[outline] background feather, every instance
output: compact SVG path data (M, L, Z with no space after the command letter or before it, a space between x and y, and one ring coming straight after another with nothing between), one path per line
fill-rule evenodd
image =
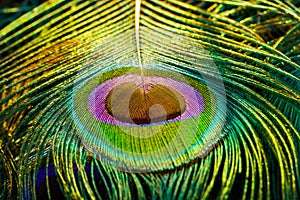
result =
M3 28L0 33L0 92L1 156L0 161L1 198L10 198L41 199L45 197L56 199L61 195L70 199L100 199L104 198L117 199L145 198L196 199L208 198L255 199L299 199L299 132L300 128L299 115L300 88L299 55L299 1L218 1L214 0L200 1L142 1L140 20L141 53L144 61L150 59L162 63L171 70L191 76L195 75L197 63L189 62L188 49L184 45L184 41L193 41L206 49L221 73L226 91L227 111L223 132L224 136L205 158L195 160L189 164L162 171L147 173L127 173L102 163L86 150L76 134L72 134L75 126L71 116L72 111L71 101L74 87L100 71L108 65L117 64L125 57L135 56L134 19L135 1L49 1L40 5ZM172 43L162 39L167 38L170 33L189 39ZM208 66L205 71L213 77L214 73Z

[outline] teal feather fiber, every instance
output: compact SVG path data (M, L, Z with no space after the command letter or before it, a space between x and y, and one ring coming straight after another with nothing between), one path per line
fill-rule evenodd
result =
M129 1L56 1L45 2L19 17L0 30L0 199L7 199L218 199L300 199L300 193L300 117L300 3L296 1L263 0L253 1L208 0L200 1L153 0ZM128 74L144 77L159 77L189 85L198 91L204 102L203 112L199 115L177 120L136 126L118 126L95 121L88 110L88 96L93 88L113 78ZM125 133L129 130L137 134L159 132L158 139L134 137ZM168 150L156 156L150 154L153 149L169 145ZM174 137L181 139L182 143L171 144ZM149 78L144 78L144 92ZM107 148L114 145L117 149ZM2 13L9 11L2 8Z

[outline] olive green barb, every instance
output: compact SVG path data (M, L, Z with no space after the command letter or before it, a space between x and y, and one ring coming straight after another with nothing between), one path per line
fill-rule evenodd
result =
M28 1L18 4L0 5L0 194L0 199L210 199L300 199L300 194L300 47L300 2L272 0L242 1L228 0L178 1L174 0L74 1L51 0L47 1Z

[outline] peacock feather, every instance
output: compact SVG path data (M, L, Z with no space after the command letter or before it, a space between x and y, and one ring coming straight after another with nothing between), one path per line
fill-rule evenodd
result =
M25 7L30 11L15 19L9 18L1 19L1 25L11 22L0 30L0 198L5 199L149 199L298 199L300 195L300 133L300 3L295 1L261 0L253 1L215 0L193 1L161 0L113 1L73 1L51 0L33 8ZM2 9L2 14L8 9Z

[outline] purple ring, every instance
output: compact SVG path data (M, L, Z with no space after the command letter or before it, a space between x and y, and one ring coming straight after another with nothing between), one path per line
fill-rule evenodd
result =
M118 125L121 126L140 126L140 125L119 121L109 114L106 108L106 99L109 94L111 90L120 85L126 83L135 83L138 87L142 87L143 83L140 75L122 75L109 80L99 85L90 93L88 101L88 106L89 110L92 114L97 120L105 123ZM204 102L202 97L199 92L189 85L183 82L181 82L168 78L161 77L155 76L145 76L144 81L146 84L146 90L149 85L153 85L158 84L169 87L175 90L182 95L185 101L186 105L186 110L182 114L182 115L172 119L166 120L168 122L175 121L181 119L187 119L199 115L203 110L204 106ZM162 122L157 122L152 124L159 124Z

